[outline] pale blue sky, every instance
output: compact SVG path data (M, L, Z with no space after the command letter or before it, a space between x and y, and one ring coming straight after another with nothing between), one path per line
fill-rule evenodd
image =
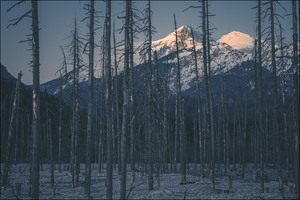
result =
M54 74L57 70L62 60L61 52L59 48L60 45L65 46L70 41L65 39L70 33L73 27L75 14L80 21L84 16L83 4L88 1L41 1L39 4L40 38L40 76L41 84L55 78ZM1 64L7 67L9 72L16 77L18 72L22 70L24 74L22 80L25 84L32 84L32 74L28 63L31 61L31 52L26 50L30 48L27 43L19 43L19 41L26 39L26 34L30 34L30 24L31 22L29 18L23 20L17 26L6 28L10 20L21 15L25 12L30 9L30 0L8 13L6 11L15 1L1 1ZM223 35L235 30L240 31L255 36L255 10L250 9L256 5L256 1L210 1L210 13L217 15L212 17L211 21L216 28L213 34L214 39L218 39ZM174 28L173 17L174 12L176 15L178 28L182 25L190 25L196 28L201 24L200 13L200 9L192 9L182 12L186 8L192 5L199 5L198 1L152 1L153 19L153 25L157 31L153 39L156 40L162 38L171 32ZM121 27L122 20L118 19L116 14L123 11L124 5L123 1L113 1L112 7L113 15L116 19L116 28ZM292 34L290 30L292 24L290 17L285 17L283 24L286 29L287 34ZM104 12L104 1L97 1L95 10ZM146 6L146 1L137 1L136 6L142 11ZM291 14L291 5L290 1L283 1L282 4ZM87 29L84 23L80 23L80 30L82 34L87 34ZM97 33L96 40L99 44L102 28ZM94 60L99 60L99 54ZM141 35L140 40L145 38ZM123 33L118 39L122 38ZM278 12L282 12L280 8ZM288 35L285 37L290 38Z

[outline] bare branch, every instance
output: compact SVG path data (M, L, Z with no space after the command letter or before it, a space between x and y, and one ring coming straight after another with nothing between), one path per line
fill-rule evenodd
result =
M20 1L16 3L7 10L7 12L8 12L14 8L14 7L18 5L18 6L27 0L20 0Z
M19 43L30 42L33 40L31 38L27 38L29 39L19 41Z
M182 12L184 12L192 8L201 8L201 6L189 6L189 7L183 10Z
M29 15L27 15L33 11L31 10L25 13L25 14L20 17L10 20L10 22L17 21L13 23L11 23L6 27L9 28L10 26L14 26L18 24L23 18L28 17L32 17Z

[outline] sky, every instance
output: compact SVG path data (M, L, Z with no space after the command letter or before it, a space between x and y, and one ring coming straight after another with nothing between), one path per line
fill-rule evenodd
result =
M82 20L85 16L84 5L88 1L39 1L40 42L40 82L44 83L56 78L55 73L62 62L62 54L59 46L66 47L70 40L66 37L70 36L74 23L75 15L78 20ZM21 69L23 74L22 80L25 84L32 85L32 72L30 67L31 55L28 43L18 43L26 39L26 35L30 34L31 22L30 18L24 18L18 25L7 28L10 20L20 16L30 9L31 4L30 1L24 3L7 13L8 8L13 5L16 1L6 1L1 0L1 64L5 66L12 75L16 77ZM255 37L255 10L251 9L256 5L256 1L210 1L210 13L216 15L211 18L211 22L216 29L213 32L213 38L217 40L223 35L227 34L232 31L240 31ZM201 26L200 9L190 9L184 12L182 11L190 6L198 6L200 2L194 1L168 1L152 1L152 7L153 15L152 20L153 26L157 29L152 40L157 40L163 38L174 30L173 14L176 13L177 26L189 25L195 28ZM112 1L112 16L115 21L117 30L122 26L122 20L117 16L122 16L125 6L124 1ZM286 31L287 39L290 39L292 23L291 17L285 15L282 9L278 7L277 11L284 16L285 20L282 23ZM96 11L103 12L99 15L104 15L105 5L104 1L96 1ZM89 31L84 22L78 22L81 34L84 36ZM147 1L136 1L135 6L142 11L146 8ZM290 1L281 1L282 5L284 6L288 13L291 13L291 5ZM99 44L102 29L99 29L95 38L95 42ZM122 40L124 34L122 33L116 37L118 41ZM100 60L100 55L96 53L95 60ZM139 40L144 40L144 36L140 35ZM100 18L100 23L103 24L103 18Z

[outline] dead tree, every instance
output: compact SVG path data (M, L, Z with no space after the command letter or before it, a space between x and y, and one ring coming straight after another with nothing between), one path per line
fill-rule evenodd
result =
M177 68L176 79L176 93L175 122L175 134L177 134L180 139L180 160L181 166L182 180L180 181L185 182L186 180L186 169L185 152L185 148L184 143L185 145L184 138L183 124L182 111L182 106L181 89L181 85L180 60L179 56L178 39L177 29L175 13L174 15L174 19L176 47Z
M91 0L89 5L88 3L87 7L89 16L89 53L89 70L88 91L88 107L87 126L86 147L86 155L85 176L85 192L86 198L91 199L90 195L91 175L91 147L92 125L92 114L93 98L93 94L94 72L94 16L95 12L94 5L94 0Z
M82 44L83 44L80 40L78 30L76 19L75 18L75 23L74 30L72 34L72 38L70 51L71 57L73 60L73 81L72 108L72 116L71 139L71 154L70 163L71 167L70 167L72 178L72 185L73 187L77 187L78 185L80 169L79 150L79 144L80 124L80 120L79 111L80 113L79 104L79 69L80 69L82 65L82 61L80 53L82 48Z
M125 199L126 197L126 135L128 132L128 99L129 95L128 91L129 83L129 53L130 49L129 45L130 41L129 31L130 15L130 11L132 3L131 1L126 1L125 12L125 26L124 39L125 37L124 43L125 47L124 48L124 67L123 86L124 84L123 93L123 103L122 124L121 143L121 147L120 154L121 160L120 187L120 199Z
M279 111L278 98L277 74L276 56L275 53L275 24L274 20L275 16L274 9L274 4L273 0L270 0L270 23L271 43L271 62L272 70L273 90L273 101L274 99L273 108L273 113L274 127L273 131L275 135L276 141L276 149L278 168L278 174L280 177L282 173L281 164L281 150L280 146L281 140L280 142L279 127L279 120L278 115Z
M2 186L1 190L4 191L6 190L6 187L8 183L8 173L10 165L11 159L11 154L13 138L13 134L15 130L14 123L16 119L17 108L18 102L18 97L20 92L20 88L22 73L20 70L20 74L19 72L18 77L15 88L15 92L13 102L11 115L10 119L10 123L8 133L8 140L7 138L8 143L6 148L6 152L4 168L2 176Z
M113 150L117 152L117 158L115 159L119 160L114 162L118 162L118 172L119 174L121 170L120 166L120 149L121 131L120 115L119 108L119 92L118 73L118 66L117 57L116 42L115 31L116 33L115 26L114 24L113 31L113 35L114 53L114 66L115 70L113 71L115 72L114 77L114 85L115 97L114 95L115 101L115 106L116 126L117 147L117 149Z
M204 168L203 153L203 135L201 129L201 109L200 90L200 83L198 65L197 58L197 54L195 42L194 32L192 26L191 28L191 32L193 44L193 53L195 69L196 78L196 82L197 106L197 118L196 116L197 122L196 120L197 127L195 127L195 130L197 130L199 139L199 155L200 161L202 165L202 168ZM194 138L195 140L197 139L195 138Z
M113 191L112 184L112 169L113 154L112 137L112 86L111 79L112 81L111 70L111 0L106 0L105 24L104 27L105 32L104 33L104 59L105 87L105 94L106 116L106 134L107 150L106 173L107 182L106 185L106 198L111 200L112 196L112 189Z
M40 66L39 57L39 36L38 5L37 1L32 0L32 37L33 65L33 109L32 132L32 178L31 176L32 183L31 198L36 199L40 198L39 197L39 144L40 120L40 95L39 64Z
M153 144L154 138L154 129L156 128L154 124L154 115L155 111L154 104L154 91L153 86L154 80L153 65L152 42L152 36L156 29L152 25L152 15L151 4L150 0L148 0L147 6L145 10L144 8L145 18L143 19L144 27L141 28L146 36L146 40L144 42L141 46L140 55L142 55L141 59L145 61L146 68L143 79L144 79L145 93L144 92L145 98L145 103L143 109L145 119L144 123L145 137L145 142L146 146L145 151L146 157L145 155L147 165L148 181L148 190L153 190L153 177L154 157L153 159L154 153L154 148Z
M28 39L20 42L29 42L31 46L32 54L33 58L32 59L33 85L33 92L32 99L33 105L32 128L32 147L31 151L32 155L31 172L32 170L30 181L32 183L30 192L31 198L38 199L39 197L39 148L40 126L40 95L39 66L39 33L38 2L33 0L31 2L31 9L21 16L10 21L11 23L7 26L13 26L18 24L22 19L27 17L31 18L32 33ZM16 3L7 10L8 12L25 1L21 0Z
M59 137L58 148L58 167L59 173L61 170L61 161L62 137L62 119L63 101L63 91L62 89L63 85L65 82L66 77L65 77L67 73L67 63L65 54L63 49L61 45L60 47L63 55L63 62L59 70L58 71L60 75L60 84L59 88L60 92L59 95L59 122L58 133Z
M129 13L129 67L129 89L128 93L129 97L128 101L129 111L129 116L130 122L129 126L130 130L130 157L131 179L131 183L132 185L135 181L135 162L136 162L135 158L136 148L135 150L136 139L136 135L135 130L136 126L135 107L134 83L134 43L135 35L140 32L139 31L140 27L139 22L141 20L139 16L137 14L138 10L134 7L134 4L131 0L131 3Z
M19 133L20 131L19 126L20 110L20 104L21 100L20 97L20 93L18 93L17 96L17 108L15 124L15 153L14 151L15 155L14 157L15 161L14 159L15 165L18 161L18 157L19 141L18 143L19 139Z
M294 97L294 106L295 111L294 128L293 126L295 137L295 150L296 160L294 169L295 171L295 187L296 197L299 198L299 145L299 86L299 51L298 46L300 39L299 31L298 31L300 27L298 27L299 23L299 15L297 18L297 9L296 11L297 4L296 0L292 0L293 28L293 59L292 63L293 67L293 71ZM300 4L298 1L298 6L299 10L298 11L300 10Z
M262 106L263 102L263 98L262 93L263 95L262 69L263 65L262 52L262 34L263 36L262 29L262 19L263 21L262 12L262 4L261 0L258 0L255 9L257 9L257 39L256 41L257 47L255 48L256 56L255 56L257 61L255 64L256 69L257 73L255 76L255 80L257 80L256 84L255 84L257 92L257 109L258 115L257 128L258 142L259 152L260 168L261 168L260 172L260 176L264 178L264 173L265 151L265 147L264 149L265 141L265 134L263 126L263 111ZM261 189L263 193L264 191L264 182L262 178L261 180Z
M50 183L52 190L54 187L54 166L53 149L53 136L52 125L52 121L50 117L48 119L47 127L48 126L47 130L49 133L49 146L50 162L50 172L51 170L50 175L51 173L50 179ZM47 104L47 110L49 109L48 106L48 101Z
M284 156L283 156L285 161L286 167L287 168L289 174L289 165L288 142L288 133L287 118L286 99L286 79L285 75L286 67L286 62L284 59L284 57L286 57L284 53L284 40L282 34L283 29L281 25L282 24L279 24L279 28L280 34L279 38L280 40L280 65L282 73L281 76L281 83L282 87L281 88L281 92L283 112L283 126L284 144Z
M209 123L210 127L209 127L211 139L211 185L213 192L215 189L215 151L214 126L213 105L212 94L211 90L210 75L211 75L210 70L210 65L211 61L210 54L210 38L209 19L208 4L207 0L203 0L202 3L202 21L203 41L202 43L203 47L203 58L204 74L205 78L206 94L208 104L209 118Z

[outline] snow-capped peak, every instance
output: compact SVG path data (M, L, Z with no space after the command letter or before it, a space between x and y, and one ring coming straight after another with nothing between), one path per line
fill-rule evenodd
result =
M233 31L227 34L222 36L222 37L217 41L221 43L225 43L227 44L233 48L238 50L245 49L252 49L254 46L254 38L247 34L237 31Z
M153 50L159 51L160 55L169 53L176 48L176 42L175 31L172 32L165 37L161 39L155 41L154 40L152 44L153 46ZM192 48L193 44L193 40L191 32L191 28L185 25L184 25L176 29L178 40L178 45L180 49L185 48ZM194 30L195 45L197 50L198 49L202 47L202 46L200 42L201 40L200 34L198 31Z

